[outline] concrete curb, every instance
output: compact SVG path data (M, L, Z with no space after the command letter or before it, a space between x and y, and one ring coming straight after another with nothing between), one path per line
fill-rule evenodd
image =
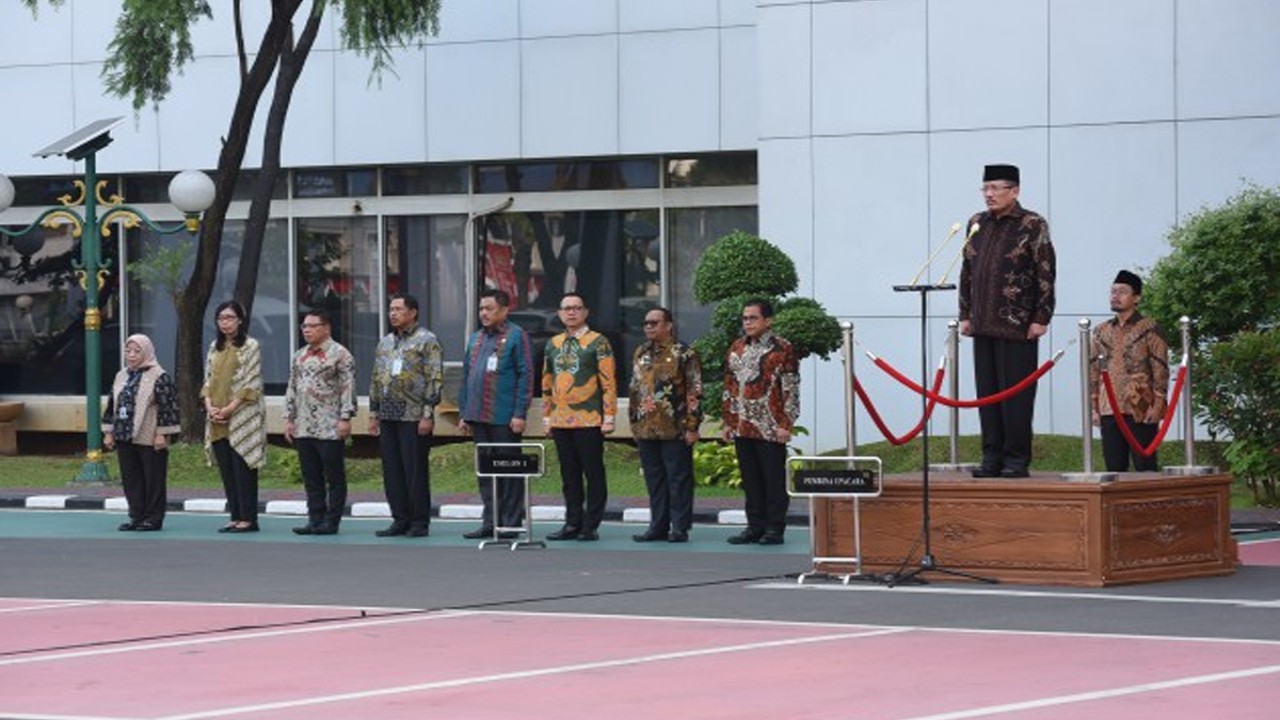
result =
M67 510L97 510L124 511L128 507L123 497L100 497L59 494L22 496L0 496L0 508ZM746 526L745 511L704 508L694 508L694 523L737 526ZM168 503L169 510L196 513L221 514L226 512L225 500L221 498L191 498L184 500L173 500ZM442 519L456 519L479 520L482 515L482 505L447 503L433 506L433 516ZM306 516L305 502L296 500L272 500L259 503L259 512L269 515L292 516ZM606 508L605 520L648 525L650 517L649 508L619 507ZM347 507L346 516L360 518L391 518L389 506L384 502L354 502ZM548 522L562 522L565 516L565 507L557 505L533 505L532 512L535 521ZM788 525L808 525L807 515L792 512L788 517Z

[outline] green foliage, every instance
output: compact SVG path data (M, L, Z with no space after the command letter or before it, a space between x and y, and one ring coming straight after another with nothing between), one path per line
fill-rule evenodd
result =
M1143 295L1142 310L1168 329L1177 328L1180 315L1194 318L1193 398L1197 415L1215 436L1229 440L1224 454L1234 473L1249 487L1258 503L1275 505L1280 484L1280 452L1275 439L1280 433L1280 292L1280 190L1249 187L1219 207L1201 210L1169 233L1172 252L1155 264Z
M1196 320L1195 332L1200 342L1228 338L1238 332L1268 327L1280 322L1280 190L1255 188L1245 190L1220 207L1202 210L1171 231L1168 238L1173 251L1155 264L1143 292L1142 309L1168 331L1177 329L1179 317L1185 315Z
M810 298L797 296L786 299L776 308L773 327L774 331L792 343L803 356L815 354L825 360L833 352L839 349L843 342L843 335L838 321L827 313L821 304Z
M792 292L799 286L794 263L782 251L764 239L738 231L718 239L702 257L694 272L694 293L699 303L718 303L713 313L711 332L693 343L703 364L704 392L704 411L710 419L720 418L723 387L723 360L731 344L740 335L742 307L751 299L767 299L774 307L773 330L792 343L800 359L815 353L824 359L842 344L842 333L838 323L817 301L798 296L780 300L779 296Z
M151 0L125 0L102 71L102 76L108 91L118 97L131 97L134 110L139 111L149 101L157 103L170 93L172 73L187 63L193 56L190 28L202 18L212 18L211 8L206 0L170 0L162 3Z
M1194 366L1195 380L1193 386L1201 412L1211 432L1231 437L1224 454L1236 476L1248 485L1259 505L1280 505L1280 447L1276 440L1280 427L1280 328L1261 332L1241 332L1233 339L1220 341L1206 349L1203 359Z
M379 79L382 72L393 68L392 48L406 45L430 35L435 36L439 31L438 16L441 0L347 0L333 3L341 6L340 32L345 46L372 58L371 81Z
M693 285L695 299L702 304L710 304L740 295L782 296L798 289L798 275L793 261L777 247L762 238L740 231L735 231L716 241L704 254L694 272Z
M176 304L185 284L186 271L188 263L193 254L195 244L194 240L184 240L172 245L167 245L157 242L149 243L139 259L128 264L127 268L131 277L136 278L145 289L164 293Z
M696 483L701 486L730 487L735 488L740 487L741 482L734 445L715 441L704 441L696 444L693 449L693 467Z

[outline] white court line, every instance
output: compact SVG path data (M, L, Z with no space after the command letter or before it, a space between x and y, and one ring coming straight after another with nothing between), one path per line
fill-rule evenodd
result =
M91 716L73 715L28 714L14 713L5 713L1 716L6 720L144 720L140 718L126 717Z
M48 604L0 608L0 613L26 612L81 607L102 604L98 601L61 601L53 600L46 603Z
M415 607L362 606L322 604L263 603L245 602L226 602L147 600L104 598L88 599L34 598L17 598L9 597L2 600L28 600L40 602L55 603L62 602L80 604L165 606L208 608L230 608L324 610L338 610L352 612L388 613L405 612L425 612L425 608Z
M1144 595L1131 595L1090 592L1070 592L1031 590L1003 590L968 588L920 587L869 585L800 584L795 582L765 582L746 586L753 589L855 592L885 592L915 594L931 594L969 596L990 596L1016 598L1035 598L1080 599L1168 604L1219 605L1264 609L1280 608L1280 598L1265 599L1167 597Z
M472 613L458 611L416 615L408 617L356 619L352 621L266 631L221 634L216 636L101 648L4 659L0 659L0 667L136 652L274 637L395 624L438 620L466 616Z
M1055 697L1044 698L1037 700L976 708L904 719L909 720L963 720L1071 704L1194 686L1280 673L1280 664L1243 670L1188 677L1177 679Z
M874 637L908 631L895 629L859 632L761 642L655 654L629 658L556 666L538 669L454 679L303 699L229 708L162 717L157 720L198 720L311 706L409 693L503 682L667 661L826 642Z

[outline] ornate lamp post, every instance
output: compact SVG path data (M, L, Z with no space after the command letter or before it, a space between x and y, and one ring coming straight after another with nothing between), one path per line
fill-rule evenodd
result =
M98 181L96 169L96 153L112 142L109 132L125 119L112 118L97 121L35 153L36 157L63 156L74 161L84 160L84 179L75 181L80 197L64 196L58 199L60 206L45 210L25 228L13 232L0 227L0 233L15 239L36 231L40 227L55 228L64 224L71 226L72 236L80 239L80 259L72 262L85 295L86 433L86 459L74 482L104 482L111 478L102 457L101 408L101 354L99 294L110 271L110 260L101 258L101 238L111 236L111 225L120 222L128 229L144 225L156 233L169 234L185 231L195 234L199 228L199 215L213 203L215 188L211 178L199 171L184 171L174 177L169 188L171 202L186 215L185 221L173 226L159 226L138 209L125 204L119 194L104 199L102 192L108 181ZM14 199L14 187L7 177L0 175L0 214L9 208Z

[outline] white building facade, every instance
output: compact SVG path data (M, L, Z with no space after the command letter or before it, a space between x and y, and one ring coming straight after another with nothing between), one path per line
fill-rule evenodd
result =
M545 334L554 330L548 300L566 287L584 291L597 307L592 319L626 354L640 336L637 318L654 303L672 305L687 339L706 327L707 313L688 296L692 268L706 244L736 227L758 233L787 250L800 268L801 290L856 327L861 344L911 374L919 364L919 298L892 292L938 250L927 278L944 276L960 245L940 248L949 228L980 208L981 165L1006 161L1022 166L1022 202L1049 218L1058 256L1058 312L1041 357L1073 341L1079 317L1106 317L1106 292L1117 269L1149 267L1166 249L1164 234L1180 217L1237 193L1245 182L1280 185L1280 2L1261 0L445 0L439 36L396 53L395 74L370 85L368 60L340 49L335 27L326 25L294 97L282 156L289 175L278 190L255 306L255 335L276 349L267 366L269 388L283 384L298 313L315 306L334 310L339 338L370 356L389 291L411 290L457 361L480 283L512 289L525 325ZM19 204L0 217L8 227L27 223L79 169L67 162L32 158L31 152L93 119L132 114L127 102L104 95L99 75L118 5L77 0L33 18L14 2L0 8L0 86L9 98L0 166L19 186ZM213 1L215 20L196 26L195 56L166 101L116 130L114 144L99 154L98 171L158 218L177 216L164 202L163 183L177 169L214 167L234 96L237 69L228 0ZM26 256L6 241L0 298L0 350L10 354L3 374L26 373L0 391L74 395L73 343L56 354L57 335L74 321L75 290L53 277L12 274L67 247L55 236ZM844 443L842 364L810 360L803 369L803 415L816 450ZM163 349L174 331L167 299L125 277L115 292L115 333L149 332ZM1079 374L1065 361L1040 386L1036 423L1038 432L1079 433ZM890 426L904 430L918 419L919 400L860 360L859 374ZM230 294L246 202L235 203L224 248L219 292ZM954 293L932 297L928 355L936 359L955 309ZM142 255L155 239L131 230L116 249L118 267ZM246 2L250 27L261 28L264 10ZM877 438L859 410L861 441ZM976 415L963 414L962 432L976 433ZM256 133L245 168L259 165ZM967 370L961 394L973 396Z

